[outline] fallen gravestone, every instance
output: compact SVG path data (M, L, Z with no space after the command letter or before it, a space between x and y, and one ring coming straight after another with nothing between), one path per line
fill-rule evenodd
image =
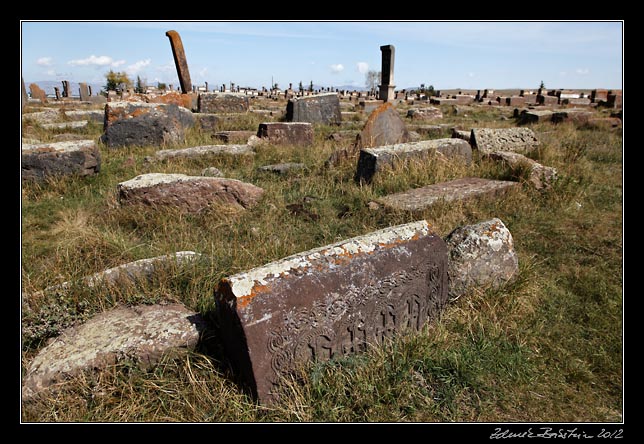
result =
M217 131L220 119L218 115L210 113L194 113L195 121L195 126L205 132L213 133Z
M500 219L496 218L474 225L460 227L451 232L445 239L449 249L449 297L453 301L471 289L481 290L489 288L496 288L513 279L518 273L518 258L514 249L513 240L511 233Z
M452 137L455 138L464 140L469 143L470 143L471 133L471 131L459 130L455 128L452 131Z
M48 143L32 145L28 144L22 144L21 171L23 180L41 180L51 176L68 175L77 175L84 176L96 174L100 171L101 160L100 151L93 140L81 140L77 141Z
M409 211L421 211L439 202L447 202L458 201L489 196L495 196L518 186L518 182L493 180L487 179L470 177L458 179L449 182L439 183L398 193L388 195L383 197L378 200L385 208L394 210Z
M551 119L553 123L571 122L579 124L587 123L595 114L591 111L575 109L568 109L554 112Z
M190 213L198 213L209 207L217 205L229 206L239 209L245 209L254 206L262 197L264 190L252 184L233 179L201 176L189 176L182 174L149 173L138 176L128 181L118 184L119 204L124 205L167 206L174 207Z
M539 143L533 131L528 128L501 128L497 129L485 128L475 128L471 130L470 142L473 148L478 150L482 154L488 154L494 151L510 151L524 153L532 151Z
M294 145L307 146L313 144L314 138L313 128L311 123L303 122L290 122L286 123L278 122L265 122L258 125L257 137L265 140L271 143L285 145Z
M29 365L23 381L22 392L23 400L30 401L49 388L55 388L63 384L65 380L77 375L86 370L102 369L125 358L133 359L143 367L148 367L156 363L165 355L194 349L199 341L200 333L205 327L205 323L199 314L191 311L179 304L167 305L144 305L132 307L118 307L100 314L80 326L70 328L54 339L40 351Z
M305 165L302 163L279 163L281 164L276 164L263 166L258 168L260 171L269 172L275 173L279 175L284 175L290 172L304 169Z
M223 279L215 291L221 337L227 356L248 390L264 404L276 399L275 386L298 365L313 360L322 361L359 352L398 333L420 330L424 324L439 315L447 300L447 248L443 240L430 229L425 220L385 229L305 252Z
M111 147L139 145L163 145L182 141L185 137L186 130L195 124L195 119L191 111L173 104L161 104L137 102L110 102L105 105L104 131L102 142Z
M537 123L550 122L552 119L553 111L549 110L529 110L531 111L524 110L519 114L518 121L519 124L533 124Z
M286 121L291 122L301 122L318 123L328 125L337 125L342 121L342 117L339 98L337 93L328 93L289 99L286 110Z
M98 110L71 110L64 112L65 117L71 120L87 120L99 123L103 123L105 115L104 111Z
M387 167L392 168L394 164L401 163L414 159L418 160L431 155L437 152L449 159L459 159L470 165L472 158L472 150L469 144L465 141L458 139L435 139L423 141L404 143L372 148L361 149L356 172L355 179L358 182L370 182L377 171Z
M40 125L46 129L81 129L87 127L89 121L85 120L79 121L62 122L52 123L47 123Z
M357 139L356 149L359 149L410 142L409 133L404 122L396 110L391 103L384 103L371 113Z
M443 115L440 108L432 107L428 107L424 108L417 108L408 110L407 116L413 120L429 120L442 119Z
M238 130L236 131L224 131L216 132L213 137L225 143L246 143L251 135L256 135L256 132L250 131L244 131Z
M254 155L255 153L253 149L250 145L206 145L202 146L193 147L171 150L160 150L155 152L153 156L149 156L145 158L145 162L161 161L169 159L188 158L196 158L211 155L227 154L228 155Z
M247 113L249 109L249 98L245 94L235 93L228 93L211 92L207 93L200 93L198 97L198 113Z
M519 171L524 168L529 169L528 183L538 190L549 189L557 178L557 170L552 167L546 167L535 161L520 154L507 151L495 151L488 155L491 159L504 162L515 171Z

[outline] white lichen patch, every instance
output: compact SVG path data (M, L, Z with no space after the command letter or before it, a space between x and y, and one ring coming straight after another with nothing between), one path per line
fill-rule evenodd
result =
M280 276L286 276L313 267L318 264L332 262L334 258L341 258L349 256L368 254L379 248L429 235L433 233L425 220L421 220L380 230L333 244L303 252L227 278L234 294L238 299L251 295L255 286L264 286Z
M66 152L70 152L88 149L96 149L95 141L88 139L87 140L83 140L59 142L36 144L22 144L22 152L37 151L47 151Z
M184 174L174 173L146 173L124 182L118 183L119 187L133 189L150 187L162 184L166 184L178 182L198 180L207 180L212 179L199 176L189 176Z
M403 143L388 145L372 148L366 148L365 151L377 157L384 154L386 155L419 152L434 149L448 145L460 145L463 143L461 139L446 138L440 139L427 140L415 142Z

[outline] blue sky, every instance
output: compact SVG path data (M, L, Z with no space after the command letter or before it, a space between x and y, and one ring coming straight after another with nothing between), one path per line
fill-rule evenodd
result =
M461 88L466 89L537 88L542 80L548 88L617 89L623 88L623 22L394 22L376 21L354 22L186 22L21 22L22 75L26 83L44 80L105 83L105 74L110 69L127 72L134 81L138 75L149 84L160 82L179 85L166 30L176 30L181 35L193 84L202 85L206 80L211 87L232 82L240 86L269 87L272 81L285 88L291 82L295 88L300 81L325 86L355 85L364 87L366 70L380 70L380 45L392 44L396 47L394 83L399 89L427 84L439 89Z

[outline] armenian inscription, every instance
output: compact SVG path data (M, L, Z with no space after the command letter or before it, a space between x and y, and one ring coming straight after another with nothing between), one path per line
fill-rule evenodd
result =
M444 241L432 231L424 220L382 230L295 255L222 280L216 293L224 346L232 364L245 381L247 388L262 402L270 402L276 398L275 388L296 366L311 361L323 361L364 351L370 346L405 331L418 331L429 321L438 316L447 301L447 250Z

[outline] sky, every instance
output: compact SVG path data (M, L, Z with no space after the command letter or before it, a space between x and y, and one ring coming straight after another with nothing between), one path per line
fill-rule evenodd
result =
M208 81L210 90L224 83L259 88L276 83L281 87L315 84L326 87L350 86L364 87L366 71L381 69L381 45L395 45L394 82L396 89L433 85L436 89L476 89L537 88L542 81L549 89L623 89L623 21L544 21L470 21L460 22L374 21L352 22L326 21L250 21L166 22L160 21L82 22L22 21L21 26L21 53L22 75L27 85L32 82L69 80L104 85L107 71L125 71L134 82L139 77L149 85L162 83L179 85L169 40L164 33L175 29L181 36L193 85L201 86Z

